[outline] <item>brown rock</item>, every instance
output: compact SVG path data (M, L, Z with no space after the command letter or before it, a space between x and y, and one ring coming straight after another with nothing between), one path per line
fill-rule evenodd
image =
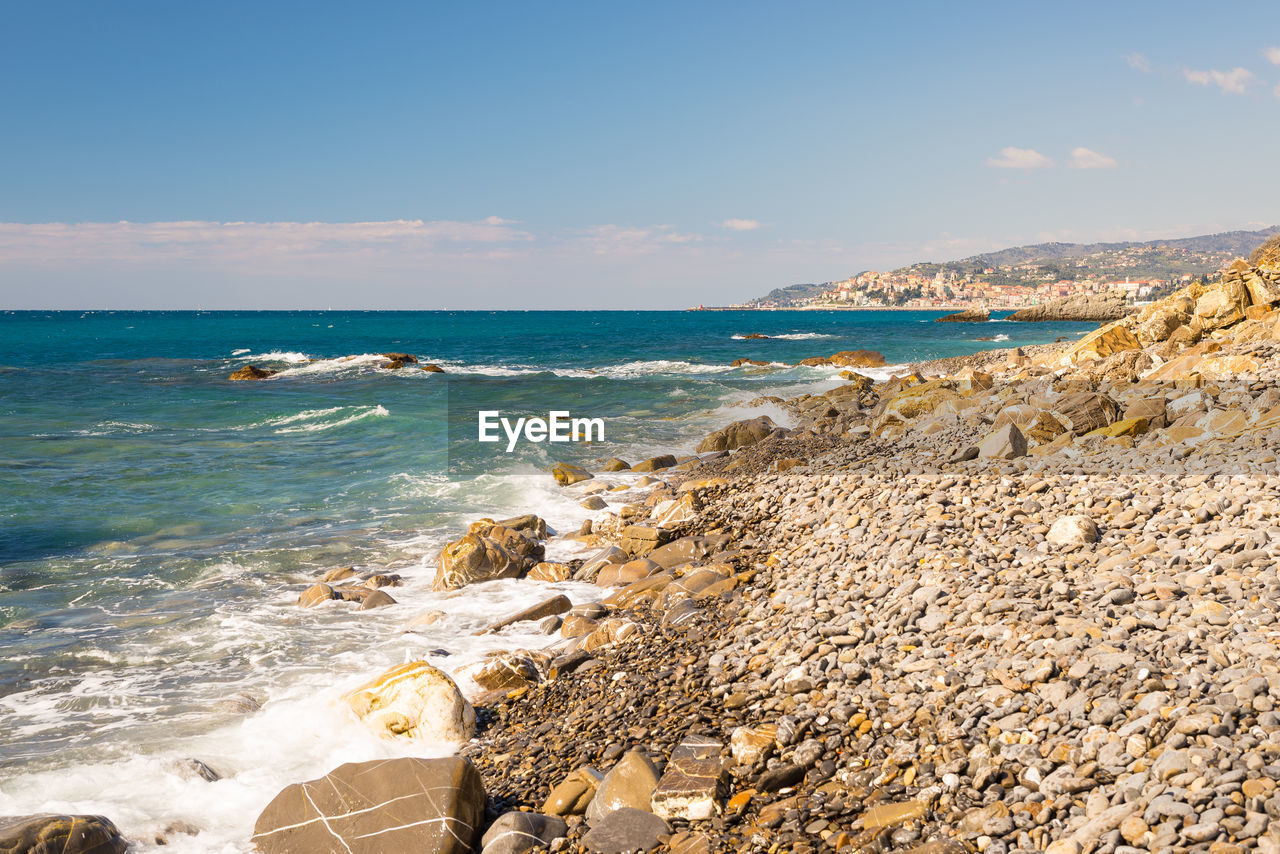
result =
M434 363L427 363L420 366L421 370L425 372L436 373L445 373L445 369Z
M229 375L228 379L232 381L238 381L261 380L273 376L279 372L269 369L264 369L251 365L246 365Z
M634 465L631 470L638 472L652 472L676 466L677 461L674 455L661 455L659 456L650 458Z
M477 634L485 634L499 631L517 623L540 620L546 617L567 613L573 605L565 595L557 595L499 620Z
M990 316L990 311L982 308L970 308L938 318L933 322L985 322L989 320Z
M572 815L580 815L584 813L603 777L600 772L589 766L581 766L570 773L566 779L552 789L542 808L542 812L555 816Z
M1084 321L1111 321L1124 317L1128 310L1123 292L1116 290L1098 294L1076 294L1061 298L1049 300L1044 303L1017 311L1005 318L1012 321L1033 322Z
M319 580L322 583L330 583L343 580L351 577L355 575L355 570L351 567L335 567L325 572Z
M748 419L734 422L709 434L697 447L697 452L702 453L726 450L732 450L756 444L772 434L778 427L768 416L760 416L753 419Z
M440 555L438 572L432 587L437 591L458 589L472 583L501 578L518 578L531 562L509 551L500 543L492 539L475 534L470 534L446 546Z
M286 787L271 801L258 818L252 841L263 854L325 854L390 854L397 852L420 854L463 854L470 851L479 837L486 797L480 775L470 761L459 756L438 759L402 758L343 764L322 778Z
M533 580L553 583L564 581L571 577L573 570L569 565L563 563L549 562L540 562L533 567L528 574L528 578Z
M306 590L300 595L297 604L302 607L314 607L326 601L336 600L341 598L329 584L317 583Z
M1081 435L1106 426L1117 420L1119 416L1119 405L1108 396L1093 392L1077 392L1065 395L1054 404L1054 411L1074 435Z
M594 825L612 811L626 807L647 811L651 811L651 798L659 779L657 770L652 761L642 751L632 750L625 754L614 767L603 778L586 812L588 822Z
M605 472L614 472L630 470L631 466L624 460L614 457L605 462L601 470Z
M622 586L627 585L661 571L662 567L649 559L639 558L623 564L611 564L602 568L595 581L596 585L602 587Z
M379 589L371 591L363 600L358 610L362 611L366 611L397 604L397 601L383 590Z
M415 661L394 667L343 697L344 702L369 729L383 737L402 736L440 742L461 742L470 739L475 729L475 712L448 675L424 661Z
M112 822L105 817L93 815L38 814L0 818L0 850L6 854L123 854L129 846Z
M651 797L652 810L655 814L667 819L677 818L689 821L707 820L720 813L719 799L726 774L721 757L723 745L715 740L691 734L673 749L670 760Z
M565 463L557 463L552 467L551 471L557 482L562 486L567 486L593 478L593 475L580 467Z

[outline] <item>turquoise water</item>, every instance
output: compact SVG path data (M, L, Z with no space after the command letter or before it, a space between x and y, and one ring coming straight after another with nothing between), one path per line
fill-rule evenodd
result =
M207 829L187 845L194 850L242 850L244 826L278 787L342 757L370 758L393 748L363 740L330 707L337 690L426 649L464 663L486 651L469 634L489 618L546 595L547 585L506 581L450 598L429 593L432 562L441 545L479 516L539 512L565 531L589 516L543 472L561 450L526 443L513 453L461 439L482 404L516 415L563 409L606 418L605 442L571 449L582 462L690 449L706 430L748 414L737 402L832 386L836 369L785 367L803 358L848 349L880 350L891 364L1078 336L1088 324L933 324L939 312L230 312L0 313L0 710L0 812L103 811L139 832L176 815ZM302 611L291 604L307 578L338 564L399 572L412 583L394 591L400 608L357 615L337 607ZM216 808L203 791L166 770L166 761L198 751L227 772ZM379 369L389 351L407 352L445 367L446 374ZM403 620L428 606L452 617L434 632L404 634ZM218 700L242 692L265 704L250 720L218 708ZM282 372L263 382L227 382L226 375L247 362ZM124 772L141 782L128 793L106 796L103 785ZM728 368L735 358L767 360L770 368ZM341 730L342 749L316 737L316 730ZM747 332L786 337L743 341Z

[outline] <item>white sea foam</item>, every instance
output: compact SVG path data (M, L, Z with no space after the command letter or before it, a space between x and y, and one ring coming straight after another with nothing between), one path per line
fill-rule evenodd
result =
M769 334L766 339L794 340L806 340L829 339L838 338L838 335L826 333L808 332ZM733 334L730 339L737 340L750 340L747 335L739 334Z
M253 355L247 357L247 361L274 362L284 362L294 364L298 364L307 362L312 358L304 353L292 351L277 351L279 350ZM245 350L240 350L232 355L238 355L249 351Z
M997 335L991 339L996 342L1009 341L1011 336L1002 333Z
M250 352L250 348L238 348L240 349L233 350L231 354L234 357L242 355Z

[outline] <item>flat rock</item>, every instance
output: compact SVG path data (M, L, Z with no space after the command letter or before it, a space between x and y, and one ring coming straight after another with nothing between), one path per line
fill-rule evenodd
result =
M483 817L486 796L479 773L469 760L457 757L433 759L403 758L344 764L322 778L287 786L268 804L256 822L252 840L264 854L392 854L396 852L424 854L464 854L472 851Z
M648 852L657 849L661 843L659 838L670 833L670 828L666 821L650 812L628 807L623 807L609 813L597 822L593 823L588 833L583 837L582 842L586 849L597 854L625 854L638 851Z
M720 742L699 736L688 736L674 748L664 772L651 796L652 809L655 814L667 819L675 818L693 821L710 819L720 811L718 800L726 771L721 756L723 746Z

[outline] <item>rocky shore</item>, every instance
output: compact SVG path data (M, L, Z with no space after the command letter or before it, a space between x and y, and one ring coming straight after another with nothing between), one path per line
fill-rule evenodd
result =
M477 522L442 554L436 582L457 589L498 577L595 582L601 601L576 604L557 595L490 628L538 625L548 644L498 653L464 673L447 673L424 661L397 666L347 696L350 712L386 738L458 742L456 757L345 764L322 779L287 787L260 816L253 841L264 852L307 851L826 852L1133 854L1137 852L1280 853L1280 473L1280 262L1267 253L1233 265L1214 287L1195 285L1072 343L927 363L884 383L854 373L826 393L770 401L795 418L785 430L766 418L747 419L706 437L698 456L610 462L594 472L563 465L554 474L564 490L598 511L583 531L556 535L535 515ZM302 599L367 601L394 581L329 577ZM595 550L573 562L544 561L547 539L559 536ZM624 504L600 474L633 470ZM465 698L456 683L466 678L485 692Z

